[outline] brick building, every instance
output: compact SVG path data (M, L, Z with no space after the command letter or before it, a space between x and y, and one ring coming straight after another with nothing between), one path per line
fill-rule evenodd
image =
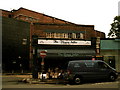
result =
M2 24L2 59L3 71L5 70L9 71L14 70L19 70L20 68L20 64L22 63L24 67L24 69L28 69L29 63L29 55L30 47L29 43L30 39L29 36L30 38L30 24L26 22L22 21L18 21L18 20L12 18L0 17L0 19L3 19L1 20L0 20Z
M28 25L29 29L29 33L25 34L29 36L29 38L23 38L22 40L23 42L30 41L28 43L29 50L28 48L29 54L29 64L31 68L32 62L33 49L31 44L33 35L37 35L38 37L39 38L49 40L72 40L87 41L91 41L92 43L92 38L100 37L101 38L105 38L105 33L95 30L94 29L94 25L82 25L74 24L74 23L63 20L50 16L40 13L23 8L19 8L18 10L7 11L5 10L1 10L2 12L2 18L6 18L2 20L4 21L5 19L14 21L19 22L24 22L30 24ZM90 46L80 45L78 48L77 45L60 45L56 46L56 48L60 48L62 47L64 49L69 47L70 48L66 50L73 49L80 49L84 47L86 47L83 49L87 50L91 48L95 49L94 45L91 44ZM3 31L7 31L2 33L13 32L12 29L13 28L14 28L15 23L9 27L13 27L9 30L5 28L7 26L4 26ZM47 45L42 45L38 48L41 49L41 47L45 49L51 48L55 49L54 46L54 45L49 46ZM16 34L14 33L9 33L12 35L10 36L14 36ZM63 56L61 59L65 60L65 58ZM11 23L9 23L4 24L7 25ZM23 31L20 35L22 35ZM54 58L52 57L52 59L56 59ZM22 28L21 32L23 30ZM80 57L80 55L77 56ZM25 25L24 23L23 26ZM24 29L26 30L25 27ZM3 43L6 44L8 43ZM3 37L5 37L4 35ZM69 58L71 58L70 56ZM95 56L95 53L94 54Z
M2 10L2 15L3 17L14 18L17 20L20 20L31 23L31 27L33 23L37 23L44 24L45 27L48 26L46 27L50 26L50 28L54 27L58 29L57 31L59 31L60 28L62 28L62 30L66 30L64 29L70 30L79 31L77 32L82 31L84 32L83 37L85 38L81 38L87 40L92 38L90 37L99 37L104 38L105 36L106 35L102 32L95 30L94 29L94 25L80 25L76 24L63 20L53 17L40 13L29 10L24 8L21 8L17 10L8 11ZM40 32L44 30L40 30L40 28L39 31L37 29L38 33L40 31ZM33 31L36 32L36 30ZM31 34L32 36L32 33ZM74 36L75 38L75 35Z

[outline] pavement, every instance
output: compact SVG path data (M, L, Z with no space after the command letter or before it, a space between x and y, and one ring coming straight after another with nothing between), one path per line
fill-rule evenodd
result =
M32 75L32 73L2 73L2 75Z
M20 82L21 82L33 84L61 84L59 83L65 84L66 82L62 79L44 79L42 80L38 78L39 79L33 79L32 77L32 73L5 73L1 75L8 76L10 76L8 75L15 77L20 77L21 79L17 81ZM119 78L118 78L120 81L120 72L119 74Z
M43 79L43 80L39 78L37 79L33 79L32 77L32 73L5 73L1 74L5 77L6 76L19 77L22 79L18 80L18 82L21 82L33 84L52 84L63 83L66 82L62 79L55 79L57 78L51 79Z
M33 84L60 84L60 83L64 84L65 83L63 79L43 79L45 80L37 79L32 79L29 78L21 80L18 82L23 82Z
M2 88L21 88L19 89L24 88L112 88L112 89L113 90L113 88L118 88L120 86L118 86L120 83L120 74L119 76L119 80L117 80L114 82L108 82L104 81L106 82L102 81L104 82L98 81L100 82L96 81L91 82L89 81L82 83L84 84L76 85L72 85L67 83L63 83L63 81L59 79L46 79L43 81L42 81L39 79L32 79L32 74L28 73L30 74L27 73L26 75L22 73L23 74L17 74L19 73L15 74L5 74L5 73L1 76L2 78Z

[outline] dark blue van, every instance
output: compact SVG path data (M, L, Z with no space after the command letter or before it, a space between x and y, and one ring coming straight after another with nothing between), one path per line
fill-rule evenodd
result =
M89 79L93 80L94 79L99 79L97 80L102 79L106 79L110 81L115 81L117 79L118 75L117 71L113 68L110 66L105 62L101 60L72 60L74 61L69 61L67 69L67 73L65 73L64 77L65 81L67 81L71 82L75 84L80 84L81 82L81 81Z

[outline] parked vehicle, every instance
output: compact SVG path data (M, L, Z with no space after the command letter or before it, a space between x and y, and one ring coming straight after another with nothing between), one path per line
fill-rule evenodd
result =
M91 79L91 80L95 79L99 80L100 79L106 79L110 81L115 81L117 79L118 75L117 71L113 68L110 66L105 62L101 60L72 60L74 61L69 61L67 69L67 73L65 73L64 77L65 81L69 81L71 84L71 82L75 84L79 84L84 80Z

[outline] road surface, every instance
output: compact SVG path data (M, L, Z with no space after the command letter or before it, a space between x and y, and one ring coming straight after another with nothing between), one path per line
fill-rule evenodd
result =
M112 82L105 82L107 81L99 82L94 82L96 81L92 82L86 82L82 84L78 85L73 85L65 84L67 85L63 84L33 84L21 82L17 82L20 80L24 78L28 78L31 76L29 75L3 75L2 78L2 88L119 88L120 86L120 75L119 77L116 81Z

